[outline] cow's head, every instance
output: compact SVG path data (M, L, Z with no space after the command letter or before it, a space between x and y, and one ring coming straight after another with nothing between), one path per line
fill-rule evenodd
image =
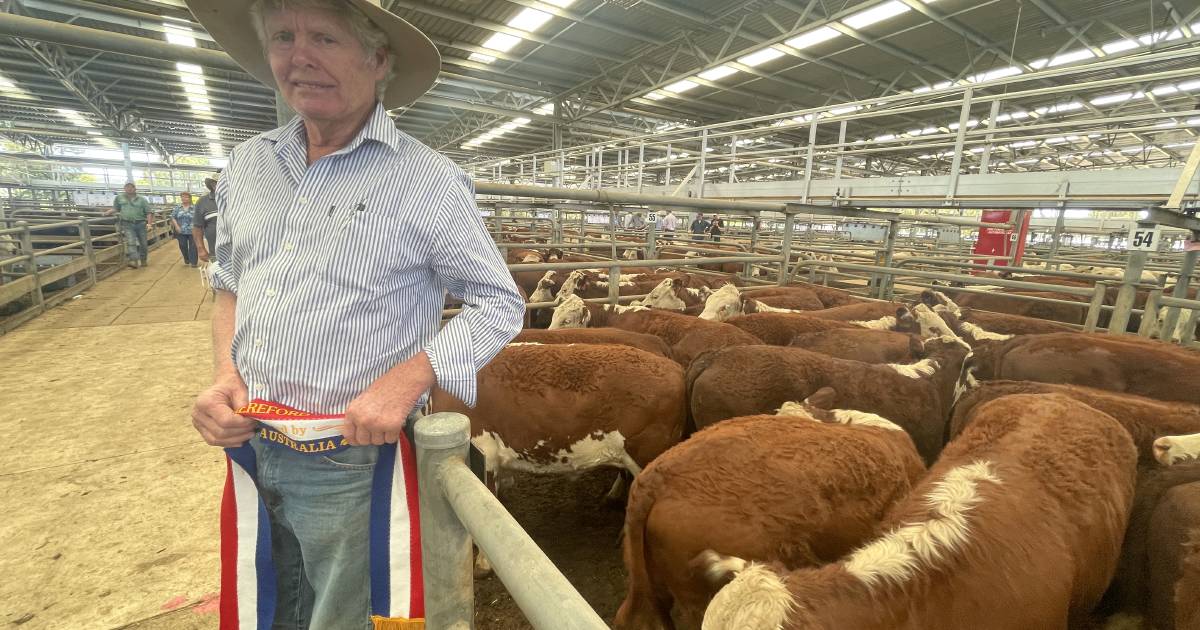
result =
M955 332L942 316L925 304L919 304L907 310L908 315L917 326L917 332L923 340L938 337L953 339L965 346L968 345Z
M1170 466L1181 462L1200 458L1200 433L1188 435L1162 437L1154 440L1153 447L1155 459L1164 466Z
M572 294L563 299L561 303L554 309L549 329L570 328L586 328L590 323L591 315L584 300L576 295Z
M563 259L564 253L562 249L556 248L549 248L546 253L546 261L555 261Z
M624 249L621 255L621 258L627 260L635 260L640 259L640 250L636 249Z
M550 302L554 301L555 297L552 291L558 272L552 270L546 272L539 281L534 291L530 294L528 302L533 303Z
M575 294L584 288L586 278L586 274L584 270L573 270L565 278L556 295L556 301L562 302L567 297Z
M706 301L704 310L699 317L706 320L722 322L742 313L743 308L739 289L734 284L726 284L709 296Z
M683 289L683 282L677 278L669 278L662 281L644 298L636 303L644 306L661 309L681 311L685 309L687 304L677 293Z
M944 293L934 290L926 290L921 293L921 303L929 307L936 309L940 307L945 309L952 314L961 318L961 308Z

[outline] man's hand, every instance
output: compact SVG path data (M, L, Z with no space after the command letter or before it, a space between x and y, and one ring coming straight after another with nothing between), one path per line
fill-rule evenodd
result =
M413 406L421 395L435 384L436 378L427 355L419 351L413 358L397 365L379 378L350 403L346 411L344 433L346 439L351 445L360 446L372 444L379 445L397 442Z
M209 254L207 250L203 248L198 250L198 257L199 261L207 263L210 259Z
M239 375L235 373L216 377L212 386L201 393L195 402L192 413L193 424L204 440L210 445L225 447L237 447L249 440L254 435L256 421L235 414L235 411L248 403L247 387Z
M109 209L104 212L104 216L111 216L116 211L113 209Z

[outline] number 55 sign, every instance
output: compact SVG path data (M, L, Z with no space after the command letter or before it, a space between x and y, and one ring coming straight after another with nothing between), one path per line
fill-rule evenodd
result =
M1160 230L1159 226L1147 226L1135 225L1129 236L1129 242L1128 249L1142 251L1157 251L1159 243L1160 234Z

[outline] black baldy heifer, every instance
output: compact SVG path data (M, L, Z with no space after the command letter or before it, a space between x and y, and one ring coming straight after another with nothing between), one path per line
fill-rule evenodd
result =
M709 554L703 561L714 574L738 576L715 596L705 614L703 630L1065 630L1091 613L1113 575L1132 499L1137 455L1129 435L1115 420L1075 400L1057 395L1014 395L981 405L967 430L943 452L942 457L913 491L890 511L883 524L884 534L836 563L815 569L786 570Z

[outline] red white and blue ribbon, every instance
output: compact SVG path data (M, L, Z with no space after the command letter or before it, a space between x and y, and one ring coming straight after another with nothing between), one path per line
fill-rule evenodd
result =
M415 453L407 437L401 434L399 443L380 446L372 484L369 533L371 600L371 617L375 630L422 630L424 626L424 600ZM221 585L220 630L270 630L274 619L277 591L271 552L269 515L257 489L257 464L254 451L248 443L236 448L227 448L227 477L221 509ZM349 447L341 434L342 416L310 414L268 401L255 400L237 413L260 421L259 433L269 444L309 455L325 455Z

